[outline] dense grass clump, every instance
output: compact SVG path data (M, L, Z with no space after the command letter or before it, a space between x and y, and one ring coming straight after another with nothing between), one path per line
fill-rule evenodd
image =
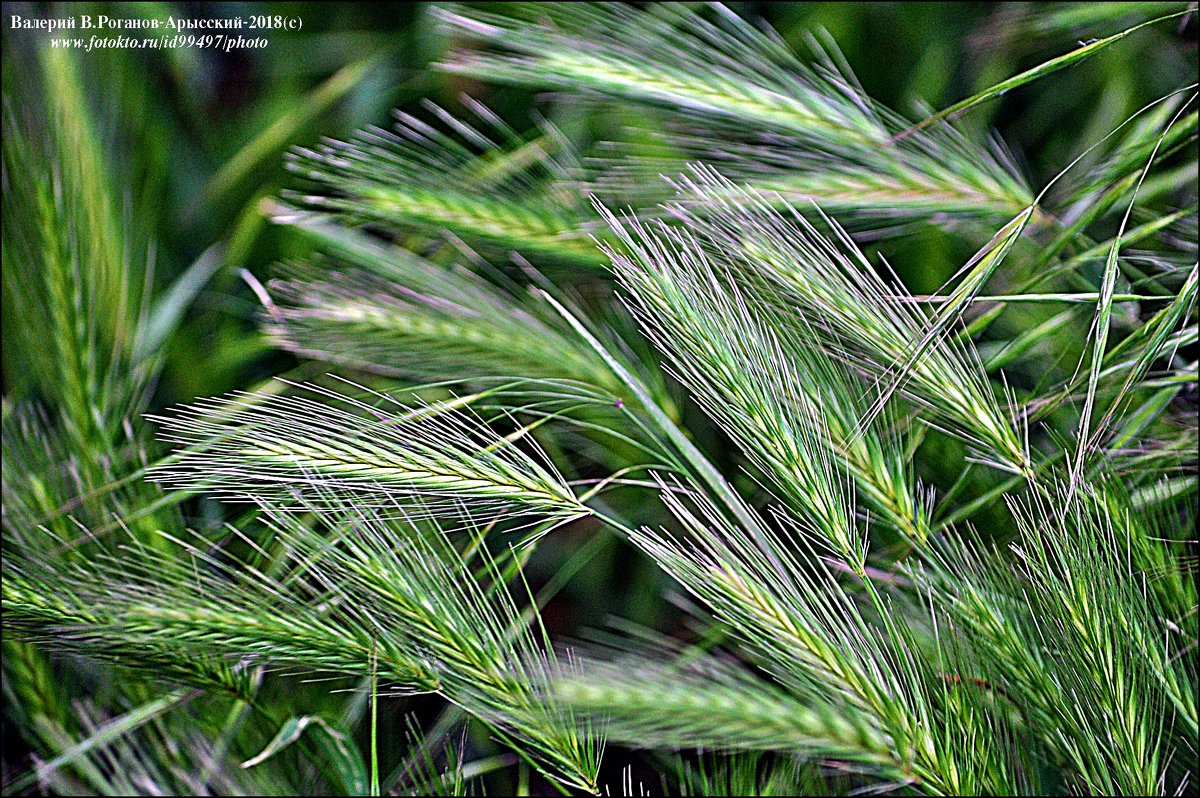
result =
M722 5L514 4L423 8L413 26L447 47L400 90L379 90L397 47L358 37L353 59L212 167L177 218L167 197L189 180L177 147L189 131L227 132L188 103L164 111L131 53L86 54L27 41L5 62L3 572L5 794L1031 794L1192 794L1200 777L1197 707L1197 97L1194 5L1171 3L1014 6L972 20L968 47L1005 55L978 70L976 85L919 93L937 64L919 70L904 114L873 99L850 68L871 54L806 21L792 41ZM382 109L415 86L436 96L386 128L324 115L345 96ZM1048 98L1100 91L1086 126ZM430 75L505 106L503 114L464 94L449 111ZM181 58L167 72L193 91L201 72ZM188 235L156 221L159 202Z

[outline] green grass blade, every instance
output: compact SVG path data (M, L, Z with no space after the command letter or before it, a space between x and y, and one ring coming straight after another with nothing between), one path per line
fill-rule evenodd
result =
M1145 27L1193 13L1194 9L1190 8L1146 21L1120 32L1087 44L1072 51L1052 59L998 83L972 96L954 104L930 116L899 134L896 139L903 138L943 120L951 119L977 105L1064 68L1071 66L1090 57L1139 30Z
M381 60L382 54L374 53L343 67L293 107L279 117L243 147L218 170L204 189L202 202L207 205L219 206L227 201L228 196L255 171L273 157L279 157L300 132L361 83Z

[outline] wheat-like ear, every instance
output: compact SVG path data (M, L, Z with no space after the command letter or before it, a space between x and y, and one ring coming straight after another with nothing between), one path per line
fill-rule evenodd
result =
M572 379L608 390L620 387L608 368L592 349L579 340L547 305L513 284L502 286L462 266L443 267L400 247L386 245L363 232L332 225L318 214L279 210L276 217L313 242L329 257L281 265L269 287L273 302L262 313L263 329L281 346L299 354L391 376L412 376L425 380L495 377ZM661 380L640 364L630 363L662 395Z
M488 394L496 401L516 402L525 414L560 411L564 404L638 408L640 404L593 346L589 345L538 290L524 290L493 269L490 279L461 265L442 266L404 249L383 244L367 233L333 225L315 214L283 210L276 216L330 257L280 266L269 288L272 296L261 316L263 330L282 347L301 355L391 377L410 377L433 383L446 380L475 389L510 384L513 389ZM593 320L588 329L606 342L605 350L646 387L649 397L674 419L680 414L653 354L634 349L622 331L630 325L623 314ZM549 292L552 283L527 263L526 272ZM593 434L606 430L592 426Z
M550 694L585 717L603 718L608 736L616 743L672 749L748 750L777 751L842 758L887 772L893 764L889 742L879 729L843 706L823 704L798 697L714 656L675 666L665 660L665 652L580 660L578 675L561 675L549 685Z
M589 189L609 202L634 204L647 209L669 197L658 177L682 172L690 162L705 162L735 182L751 187L776 206L816 204L851 227L877 238L900 237L937 221L949 222L948 231L973 237L1032 208L1031 218L1039 225L1051 224L1052 218L1033 206L1034 196L998 139L980 146L950 127L923 134L916 140L883 145L878 149L848 147L831 155L825 151L826 143L813 147L804 137L769 134L756 137L735 129L724 135L707 128L684 130L636 130L637 137L650 143L636 147L617 142L602 147L587 160L594 170Z
M394 132L374 127L360 132L348 142L328 140L315 149L296 149L288 163L292 171L311 182L311 190L287 194L294 202L333 214L351 224L378 224L397 229L414 229L438 235L444 231L502 252L514 251L586 264L598 264L604 261L587 233L586 206L570 187L578 180L567 140L546 122L538 136L524 141L482 105L465 97L464 101L487 126L496 130L494 137L427 102L438 123L429 124L409 114L398 112Z
M548 777L593 792L602 737L550 698L533 694L547 668L555 661L534 625L536 611L521 606L510 591L498 561L476 546L471 564L449 543L453 530L419 520L446 512L395 505L387 515L346 503L347 495L330 489L310 492L320 502L301 501L304 509L321 516L330 528L311 528L297 515L264 508L268 525L284 552L268 570L215 553L211 542L199 537L174 540L188 556L159 554L134 544L120 558L104 555L67 569L38 561L5 561L3 588L7 629L56 648L82 653L176 681L251 699L252 662L309 673L326 672L377 679L389 693L436 692L488 723L501 737L534 758ZM237 531L236 536L257 552L259 545Z
M819 589L794 579L804 570L801 541L790 540L760 522L754 528L744 529L726 522L706 498L683 485L663 482L663 500L686 532L678 537L663 530L639 529L630 534L633 542L745 637L747 642L775 660L776 668L803 682L821 682L853 703L868 706L881 698L881 686L863 670L871 668L861 658L871 649L869 638L853 609L834 600L827 605L812 605L808 591Z
M408 279L408 269L387 279L359 270L319 261L309 264L289 264L279 269L270 287L275 302L264 318L264 330L284 348L299 354L391 376L412 376L426 380L475 377L572 379L610 390L618 386L608 369L589 350L563 331L528 301L522 302L471 275L425 265L426 272L439 274L444 285L432 293L424 293L416 280Z
M157 418L165 438L188 447L174 460L151 469L153 479L178 488L208 490L219 496L268 500L281 508L316 501L327 493L352 504L379 509L416 501L419 512L437 513L465 506L491 518L519 516L563 523L590 514L546 458L525 452L518 444L525 428L502 437L470 413L469 407L479 394L407 409L386 395L370 395L377 405L310 384L294 395L266 396L253 403L243 396L204 400L173 415ZM236 421L220 419L219 412L233 408L239 411Z
M801 133L819 129L865 144L885 142L888 137L875 118L858 105L849 85L832 92L833 81L823 82L807 71L777 39L754 29L728 12L722 14L726 29L711 24L687 9L662 5L645 14L628 7L597 4L576 7L540 8L530 5L502 14L451 4L440 10L442 21L449 29L485 40L497 48L497 52L458 50L441 65L445 69L509 83L596 92L667 104L773 129Z
M112 165L84 90L75 53L47 47L20 92L29 94L22 115L6 100L4 108L3 253L4 338L11 343L6 361L5 394L13 399L38 397L50 402L67 439L81 455L78 466L89 491L106 482L102 462L115 454L124 421L144 407L147 389L146 361L135 357L139 327L145 327L145 274L152 274L153 265L130 254L139 247L122 223Z
M898 444L868 419L868 403L859 400L864 388L825 354L824 344L812 329L780 312L785 300L771 285L749 278L737 250L716 247L687 228L618 220L612 213L601 210L623 247L608 250L627 299L648 335L670 359L678 378L694 391L707 411L739 444L797 514L843 557L861 566L864 550L852 516L852 506L841 472L850 473L859 490L879 516L911 538L921 541L928 532L927 517L914 489Z
M501 14L475 8L452 6L441 11L445 26L456 32L486 41L491 50L457 50L442 65L445 69L510 84L554 88L668 106L700 123L658 138L666 159L620 151L615 159L601 158L597 189L620 201L644 200L656 191L656 175L677 172L685 157L710 162L737 178L794 202L815 201L833 211L851 211L875 218L926 218L945 213L1008 219L1031 204L1033 196L1000 147L978 146L948 126L896 138L909 124L868 99L832 45L809 38L818 63L805 65L772 32L757 29L723 7L715 6L716 24L686 8L666 3L646 12L611 4L593 6L519 7Z
M754 751L797 758L800 762L837 761L877 782L898 786L920 785L922 790L938 794L992 794L1025 790L1037 793L1038 777L1006 772L1003 767L1013 761L1011 731L986 718L997 707L977 690L965 691L945 674L930 679L944 685L931 688L928 707L939 707L919 722L938 718L947 734L923 752L915 752L891 736L898 728L885 723L882 727L850 705L833 703L812 694L797 694L755 676L717 656L658 650L582 660L581 675L562 676L551 684L552 695L585 717L604 718L610 740L631 746L729 753L754 759ZM944 772L930 771L929 758L937 759ZM740 791L710 793L715 795L756 794Z
M1005 684L1042 743L1069 763L1081 789L1099 792L1170 791L1168 779L1195 768L1196 746L1187 740L1196 727L1196 678L1182 649L1196 645L1195 585L1187 589L1190 616L1181 627L1168 617L1174 613L1154 599L1146 581L1157 578L1160 567L1180 568L1165 549L1150 555L1146 546L1162 546L1161 541L1146 541L1135 513L1109 492L1090 486L1055 482L1025 498L1010 500L1022 535L1011 545L1011 558L950 536L916 577L962 631L991 684ZM1064 735L1060 731L1066 724L1089 733ZM1162 754L1170 749L1184 761L1169 762Z
M248 699L252 697L254 677L248 659L270 653L275 662L311 668L362 672L364 638L305 608L280 607L281 592L262 588L267 578L252 564L239 569L211 555L205 541L166 529L157 534L172 546L151 546L131 538L127 544L64 563L62 540L45 530L47 555L40 556L28 551L5 555L3 584L6 627L26 639L174 681ZM427 689L428 681L422 665L411 661L386 662L391 675L409 688Z
M276 516L275 523L295 553L298 573L320 585L339 608L336 618L347 627L366 630L379 642L424 664L432 678L433 689L464 710L488 723L501 739L528 755L548 778L594 794L604 736L589 724L577 722L571 711L551 697L536 694L544 672L557 661L553 652L547 648L536 607L525 606L513 593L524 589L519 580L510 586L501 563L483 548L473 546L471 563L449 542L453 527L428 524L382 517L379 513L342 505L329 516L338 526L332 541L302 526L294 516Z
M645 528L628 531L629 539L685 588L737 638L740 649L776 681L783 696L777 697L766 687L751 687L746 675L720 666L696 676L639 659L602 663L593 679L570 675L556 683L557 694L588 717L612 717L615 739L633 739L641 732L665 747L713 745L698 716L711 713L716 727L733 730L744 716L761 710L769 718L757 732L718 747L752 749L787 737L789 747L852 759L885 780L911 775L930 788L949 793L1011 789L1009 778L995 770L1002 751L975 745L978 739L1007 732L1004 717L982 710L975 696L963 696L940 683L939 669L965 670L964 663L944 649L933 663L921 653L915 632L878 593L870 576L863 575L860 583L872 599L869 613L809 547L809 539L794 528L774 528L747 512L751 527L734 523L693 485L660 480L663 501L680 527L679 533ZM673 709L667 716L650 708L649 696L659 692ZM808 711L790 714L783 708L788 700L798 700ZM748 694L755 692L771 699L756 706ZM931 723L946 733L940 737L930 733ZM682 695L666 685L688 685Z
M836 243L827 238L794 209L780 210L750 190L735 185L710 168L699 166L682 182L683 196L669 208L708 252L720 252L769 285L779 298L781 317L804 332L815 331L823 338L825 349L875 381L888 393L897 388L926 412L928 421L968 441L978 458L1004 469L1022 473L1029 470L1028 454L1012 418L1002 410L970 345L942 334L931 337L927 332L933 324L907 296L903 288L886 285L847 235L840 231Z
M772 328L752 311L733 285L721 280L701 255L689 257L695 250L695 242L664 227L653 234L630 221L626 229L610 214L609 221L637 261L611 251L615 268L647 333L670 355L677 374L694 391L707 412L735 438L755 463L790 500L800 517L842 557L860 567L866 552L847 509L851 507L824 443L829 434L809 395L799 389L795 364L790 362Z

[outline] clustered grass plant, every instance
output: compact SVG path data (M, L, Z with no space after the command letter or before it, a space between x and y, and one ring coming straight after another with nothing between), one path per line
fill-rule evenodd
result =
M570 113L620 117L622 134L608 139L540 115L522 133L477 100L396 115L395 125L290 150L285 187L255 197L231 234L163 288L136 193L138 163L111 155L109 113L88 103L79 53L44 47L25 69L26 85L4 84L4 719L32 756L5 760L5 794L930 794L1190 795L1200 776L1197 709L1197 86L1194 72L1134 113L1087 132L1045 182L972 116L1002 94L1067 79L1073 67L1154 32L1194 44L1194 3L1040 5L1000 20L990 39L1083 30L1095 36L947 107L900 115L868 97L830 34L813 31L800 49L722 6L601 4L435 5L435 21L456 46L436 67L475 82L543 91ZM257 331L229 351L277 352L277 378L166 408L156 387L208 281L237 267L264 217L294 241L267 282L242 269ZM934 229L961 252L932 290L912 291L883 254ZM300 119L289 115L219 173L207 190L223 198ZM625 620L617 603L584 624L569 617L581 584L659 608ZM308 102L330 104L371 60L339 73Z

